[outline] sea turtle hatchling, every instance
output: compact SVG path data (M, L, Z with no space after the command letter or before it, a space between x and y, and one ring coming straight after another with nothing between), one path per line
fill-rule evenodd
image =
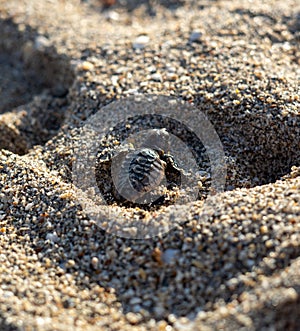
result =
M116 155L111 157L112 174L114 185L114 195L116 200L121 201L127 201L143 203L156 202L146 197L149 192L149 194L165 181L165 186L170 190L175 186L180 186L182 177L184 171L179 168L172 155L165 153L169 150L170 140L170 136L166 129L151 129L148 133L145 139L142 143L139 148L127 147L122 147Z

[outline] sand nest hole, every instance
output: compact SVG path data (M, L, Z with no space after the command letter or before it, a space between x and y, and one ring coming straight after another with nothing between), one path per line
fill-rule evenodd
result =
M0 138L0 147L18 154L24 154L32 147L37 144L42 144L55 134L64 120L64 114L67 104L67 98L68 90L74 79L74 75L67 57L58 53L47 36L40 35L29 26L17 25L11 20L0 20L1 33L0 50L0 69L1 73L0 82L0 126L2 134Z

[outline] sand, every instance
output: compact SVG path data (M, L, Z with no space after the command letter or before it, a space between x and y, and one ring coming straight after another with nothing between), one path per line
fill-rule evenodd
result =
M107 2L95 1L8 1L0 0L0 129L0 330L299 330L300 326L300 62L300 5L298 1L145 1L124 0ZM128 136L141 128L148 129L155 124L165 127L178 138L172 146L173 153L186 169L198 166L197 175L183 190L166 190L163 205L146 207L120 203L117 199L107 200L112 181L109 171L95 165L101 151L115 153L126 138L137 148L138 143ZM167 115L171 120L147 118L146 112L158 115ZM200 140L189 131L197 132L198 128Z

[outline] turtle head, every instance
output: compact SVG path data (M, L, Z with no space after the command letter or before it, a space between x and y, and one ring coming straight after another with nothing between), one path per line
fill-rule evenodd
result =
M169 138L170 138L169 134L165 128L161 129L155 129L149 130L149 131L142 145L142 147L148 148L152 149L156 151L160 154L165 154L163 153L169 152L168 151L170 147L170 143Z

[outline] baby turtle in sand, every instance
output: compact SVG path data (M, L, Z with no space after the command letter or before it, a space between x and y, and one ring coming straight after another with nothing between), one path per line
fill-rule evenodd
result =
M149 203L146 194L154 190L163 183L164 178L166 178L165 186L170 190L176 186L180 186L181 182L181 176L185 173L179 168L172 155L165 153L169 150L170 140L170 136L166 129L151 129L144 141L138 149L131 147L123 147L118 151L117 155L111 157L110 160L112 168L112 173L114 184L114 195L116 200L121 201L125 201Z

